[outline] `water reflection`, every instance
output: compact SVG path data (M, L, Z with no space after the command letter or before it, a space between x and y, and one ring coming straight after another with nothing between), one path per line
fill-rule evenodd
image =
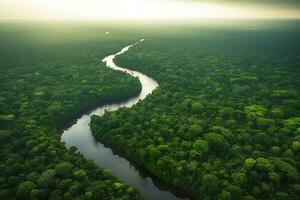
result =
M170 191L170 187L162 184L154 183L154 179L136 167L132 165L129 161L117 154L100 142L97 142L93 137L89 126L91 114L101 116L105 113L105 110L114 111L121 107L130 107L137 103L140 100L142 100L158 86L157 82L151 78L139 72L130 70L117 66L113 61L115 57L129 50L133 46L143 41L145 39L141 39L140 41L128 46L127 46L117 53L106 57L102 61L110 68L128 73L133 76L138 77L142 85L142 91L138 96L120 103L113 103L98 107L89 113L82 116L78 119L76 123L64 131L61 138L69 148L71 146L76 146L79 151L83 154L85 158L93 160L97 165L103 168L107 168L111 170L113 175L127 184L132 186L138 189L145 199L154 200L162 199L167 200L176 200L181 198L177 197Z

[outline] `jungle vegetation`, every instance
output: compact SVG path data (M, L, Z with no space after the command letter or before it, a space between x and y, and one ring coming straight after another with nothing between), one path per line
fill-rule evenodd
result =
M130 97L138 94L141 89L140 83L137 79L125 74L108 69L100 61L103 57L112 53L136 39L129 36L116 35L109 38L105 35L105 29L91 27L53 26L47 26L11 24L1 24L0 33L0 130L0 199L87 199L142 199L137 190L124 184L112 176L109 170L104 170L95 165L92 160L87 160L77 152L75 146L68 149L60 141L60 135L57 130L87 108L97 105Z
M240 24L232 27L218 26L150 27L141 29L124 27L114 29L110 27L58 25L16 25L0 24L0 39L0 199L138 199L142 198L136 189L126 185L112 176L109 170L99 168L91 160L87 160L73 147L67 149L60 139L59 129L86 109L104 103L126 99L139 93L141 86L138 80L123 73L110 70L101 63L100 59L143 37L147 39L116 59L119 64L146 74L159 82L160 86L147 98L131 108L123 108L115 112L107 112L102 118L93 116L91 126L95 137L123 153L130 160L143 167L163 181L181 188L197 199L298 199L300 195L299 169L300 139L300 42L299 37L300 31L296 22L280 22L283 26L275 28L268 22L263 22L259 28L247 28ZM112 33L108 36L104 33L108 30Z
M300 195L299 159L300 151L300 53L299 28L292 27L280 29L272 29L266 26L260 29L245 29L241 26L230 28L199 28L186 27L177 32L150 35L144 42L117 58L117 63L146 74L159 82L160 86L145 100L131 108L123 108L115 112L108 112L102 117L93 116L91 124L94 136L123 152L132 161L144 167L160 179L183 189L191 194L197 199L242 199L246 200L259 199L298 199Z

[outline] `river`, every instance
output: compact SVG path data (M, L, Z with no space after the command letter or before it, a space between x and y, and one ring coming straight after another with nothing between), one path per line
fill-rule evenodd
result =
M77 122L70 127L64 130L62 135L61 140L64 141L67 147L75 146L85 158L93 160L99 167L110 169L113 175L125 183L138 189L144 198L150 200L177 200L182 198L177 196L181 193L175 189L160 182L150 175L144 172L138 167L136 167L123 157L119 155L111 149L100 142L95 140L91 132L89 124L91 115L95 115L102 116L105 112L105 110L113 111L123 107L130 107L136 104L140 100L145 99L148 94L152 93L152 91L158 87L158 83L153 79L139 72L130 70L116 65L114 62L115 57L127 51L132 47L144 41L142 38L140 41L125 47L120 51L115 54L106 57L101 61L107 64L105 65L112 69L122 71L139 78L143 89L139 95L119 103L113 103L98 107L90 112L83 115L77 120Z

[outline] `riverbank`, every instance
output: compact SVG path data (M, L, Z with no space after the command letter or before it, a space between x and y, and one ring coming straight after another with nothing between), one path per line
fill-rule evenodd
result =
M59 134L63 134L64 131L73 126L82 115L88 114L90 113L97 108L108 104L109 103L118 104L123 102L140 94L142 89L141 85L140 83L140 87L135 91L130 91L133 92L127 95L129 96L123 96L116 99L117 98L111 99L113 100L100 101L100 100L92 104L85 107L80 111L76 113L68 120L62 123L62 125L60 125L57 127L57 131Z
M176 195L175 196L180 198L183 199L195 200L196 199L196 195L194 194L190 194L183 190L169 183L163 181L156 176L152 173L146 168L142 165L137 163L135 159L122 151L122 149L119 149L118 146L103 140L98 137L95 137L98 142L100 142L106 147L112 150L113 154L121 157L125 159L138 171L139 171L140 175L145 178L150 177L155 185L162 190L169 191Z
M138 189L145 199L156 199L177 200L183 198L187 198L187 194L177 188L159 181L158 178L149 173L145 168L134 163L129 162L125 157L123 153L119 152L116 148L111 148L103 143L98 141L93 137L90 126L91 116L95 115L99 117L105 114L105 110L113 111L123 107L131 107L141 100L145 99L147 95L151 94L158 86L158 83L154 80L139 72L130 70L117 66L114 62L115 56L122 54L138 43L143 41L143 39L138 42L127 46L117 53L106 57L102 61L106 63L107 67L120 71L126 72L132 76L139 78L142 88L140 94L135 97L129 99L122 102L114 103L103 105L82 116L81 118L77 120L75 124L64 131L62 135L62 141L64 141L68 147L73 146L77 147L78 150L85 158L93 160L96 164L102 168L110 169L113 175L125 183Z

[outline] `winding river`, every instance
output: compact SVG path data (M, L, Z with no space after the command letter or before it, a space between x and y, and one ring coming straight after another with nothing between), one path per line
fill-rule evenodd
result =
M137 188L145 199L154 200L160 200L158 199L168 200L183 199L175 195L176 191L169 186L167 186L161 183L149 174L131 164L128 160L124 158L102 143L95 140L91 132L89 124L91 115L95 115L102 116L105 112L105 110L113 111L123 107L130 107L136 104L140 100L142 100L156 88L158 87L158 83L151 78L139 72L130 70L122 67L117 66L114 62L115 57L127 51L132 47L145 40L141 39L140 41L125 47L122 50L115 54L105 57L102 61L110 68L128 73L132 76L138 77L142 85L142 91L138 96L119 103L108 104L97 108L88 113L81 116L74 125L64 130L62 135L61 140L64 141L67 147L75 146L85 158L93 160L99 167L110 169L113 175L127 184Z

